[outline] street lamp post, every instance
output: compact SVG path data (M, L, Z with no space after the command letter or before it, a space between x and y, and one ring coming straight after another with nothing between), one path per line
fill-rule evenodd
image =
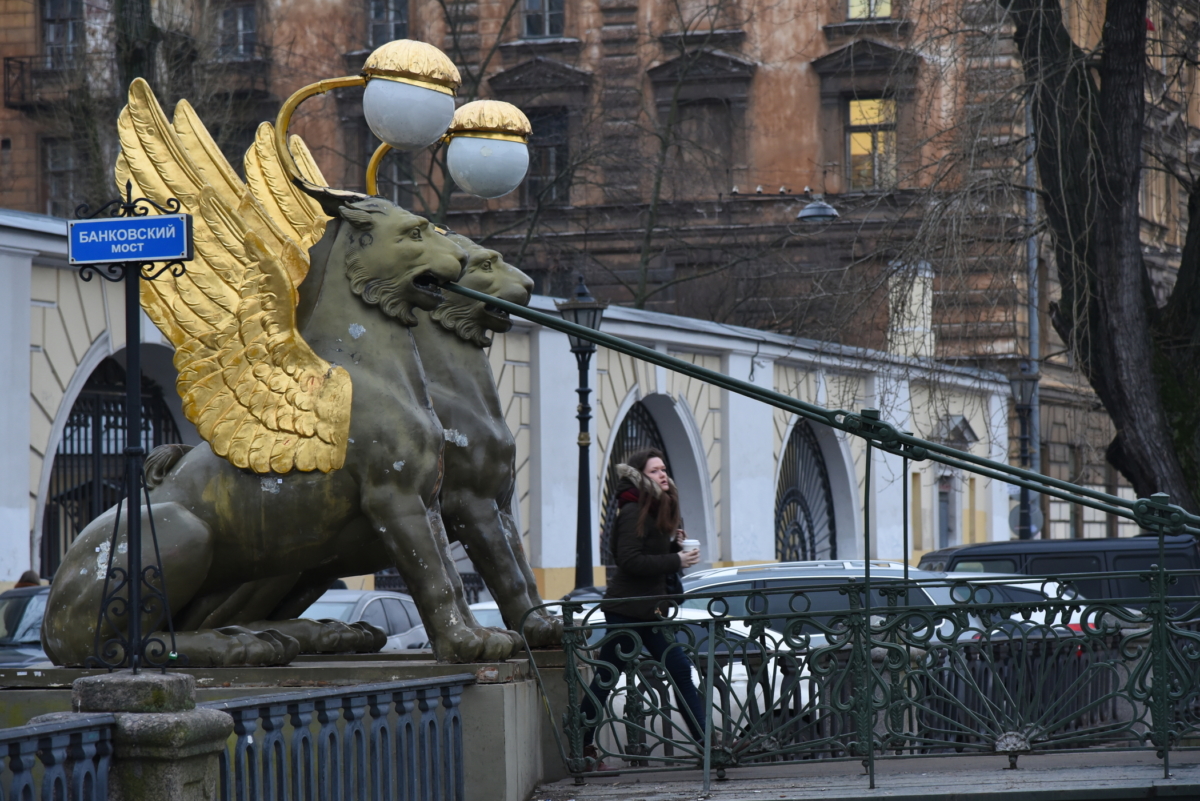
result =
M1040 376L1037 372L1030 372L1027 366L1022 365L1021 372L1010 378L1010 386L1019 422L1019 455L1021 468L1028 468L1030 464L1030 446L1029 421L1033 398L1037 388ZM1020 489L1017 533L1019 540L1032 539L1033 531L1029 488L1023 485Z
M577 418L579 422L578 444L579 448L575 581L575 589L594 585L593 564L592 560L589 468L591 407L588 402L589 395L588 376L590 361L596 347L594 343L573 335L568 335L572 352L576 357L579 373ZM597 301L590 295L581 274L573 300L556 303L559 312L565 320L598 331L607 303Z

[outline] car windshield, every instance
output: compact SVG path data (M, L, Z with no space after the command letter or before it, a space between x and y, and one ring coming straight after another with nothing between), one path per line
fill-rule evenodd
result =
M40 631L48 593L29 594L0 599L0 644L7 645L33 643L40 643Z
M303 613L302 617L313 620L331 619L348 622L354 606L353 602L318 601L312 605Z
M473 609L472 612L481 626L499 628L505 628L505 624L501 612L497 609Z

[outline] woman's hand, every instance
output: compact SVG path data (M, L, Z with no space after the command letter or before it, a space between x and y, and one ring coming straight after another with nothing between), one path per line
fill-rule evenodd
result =
M687 537L685 530L681 529L681 528L677 530L674 540L678 543L682 545L683 542Z
M700 553L698 549L679 553L681 564L681 568L688 568L698 563L700 559Z

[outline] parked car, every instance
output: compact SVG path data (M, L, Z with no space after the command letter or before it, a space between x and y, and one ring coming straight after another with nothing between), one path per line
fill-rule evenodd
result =
M49 660L40 643L41 626L50 587L46 586L13 589L0 593L0 667L20 667Z
M773 615L767 627L782 633L787 615L799 612L811 612L819 624L850 610L850 598L839 586L853 579L861 583L865 574L865 562L861 560L831 560L756 565L700 571L684 578L685 595L761 591L766 608L746 608L754 595L727 598L728 615L764 613ZM1031 603L1061 595L1058 583L1051 581L1031 581L1027 577L986 573L955 575L909 568L908 577L912 583L905 604L910 607L948 606L968 599L961 590L953 592L953 581L964 581L976 588L975 601L981 603ZM904 563L872 560L871 567L873 588L872 607L882 609L888 605L888 589L902 582L905 574ZM685 598L682 605L686 610L708 610L709 598ZM812 646L823 645L824 639L818 626L806 625L800 630L814 639ZM984 627L984 622L973 616L968 627L977 630ZM1044 613L1038 612L1031 618L1036 623L1044 622ZM952 624L943 623L943 631L948 632Z
M389 652L408 650L409 634L415 627L423 627L414 601L409 595L387 591L363 590L328 590L299 617L311 619L333 619L348 623L364 621L378 627L388 635L388 640L382 651Z
M1010 573L1058 578L1071 574L1146 571L1159 561L1157 535L1147 535L1138 537L1059 540L1018 540L951 547L927 553L920 560L919 568L927 571ZM1148 586L1137 578L1130 576L1106 578L1097 576L1073 581L1079 592L1088 599L1138 599L1147 596ZM1200 570L1200 546L1191 535L1165 536L1166 570ZM1181 576L1168 590L1173 596L1195 596L1200 594L1200 576Z

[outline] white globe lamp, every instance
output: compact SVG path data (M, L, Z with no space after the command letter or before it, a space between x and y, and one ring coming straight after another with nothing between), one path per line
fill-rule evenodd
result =
M503 101L479 100L464 105L455 112L448 131L447 167L456 184L466 192L484 198L500 197L516 189L524 179L529 166L528 139L532 131L528 118L517 107Z
M436 47L423 42L405 39L390 42L373 51L364 64L363 75L367 80L363 100L364 116L372 132L382 141L399 150L418 150L432 145L444 135L454 116L455 103L454 95L461 82L459 71L446 55Z

